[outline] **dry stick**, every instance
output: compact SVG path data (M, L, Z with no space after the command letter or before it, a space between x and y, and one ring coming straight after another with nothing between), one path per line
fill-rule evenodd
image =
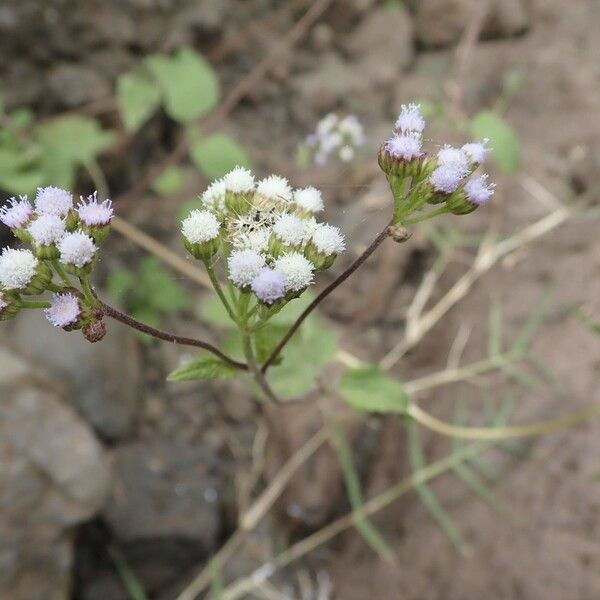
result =
M211 287L210 279L206 273L195 266L193 262L187 260L171 250L166 246L122 218L115 216L112 222L112 228L135 243L139 246L157 257L162 261L200 285L209 288Z
M264 59L253 68L226 97L219 107L202 123L202 134L210 133L222 122L245 96L256 86L275 65L281 54L296 43L327 8L332 0L316 0L305 14L271 50ZM189 148L189 136L184 136L178 144L166 158L149 170L145 177L117 200L122 203L130 201L142 194L150 187L153 181L169 167L176 164L186 155Z
M239 527L205 567L181 593L176 600L193 600L210 584L214 570L218 570L227 563L243 542L247 536L257 525L274 504L298 469L323 445L328 438L328 429L323 427L312 436L288 461L280 470L267 488L252 505L246 513L241 517Z
M221 593L219 600L235 600L242 597L271 576L277 570L286 566L355 525L357 519L363 519L378 512L415 487L425 483L480 453L489 444L481 443L472 443L416 472L369 500L361 507L334 521L313 534L308 536L281 553L270 563L264 565L258 569L250 576L232 584Z
M330 294L359 268L390 234L390 222L384 228L361 255L341 274L314 299L302 313L281 340L262 366L262 371L264 374L302 323L315 308Z
M462 300L477 280L488 271L502 258L517 249L551 231L569 219L572 213L568 208L561 207L518 233L490 247L482 246L472 266L450 289L439 302L420 318L415 326L379 363L382 369L387 370L394 366L407 351L414 347L435 324L458 302Z
M184 337L165 332L142 323L130 316L108 305L101 301L99 301L101 307L106 315L132 328L151 336L171 343L202 348L210 352L218 357L231 366L241 370L247 370L248 368L246 364L237 361L226 355L210 343L193 338Z

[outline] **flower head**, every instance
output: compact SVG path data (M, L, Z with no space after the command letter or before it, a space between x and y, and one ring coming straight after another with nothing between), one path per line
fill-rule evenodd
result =
M5 299L5 297L1 290L0 293L0 312L9 306L9 301L8 303Z
M486 147L486 145L490 140L486 138L481 141L483 142L473 143L468 143L462 146L463 151L473 163L479 165L483 163L491 149Z
M467 199L472 203L478 205L482 205L487 203L493 195L494 193L495 184L487 184L487 174L482 175L482 176L470 179L465 185L464 189Z
M280 271L284 274L285 280L285 287L286 291L301 291L313 282L313 277L314 267L311 262L298 252L290 252L283 255L276 259L273 266L275 270Z
M269 305L285 296L285 276L282 272L266 267L261 270L251 283L251 289L261 301Z
M0 208L0 221L8 227L12 229L19 229L25 227L31 218L34 209L26 196L20 196L18 201L14 197L9 199L7 204Z
M250 286L252 282L259 273L266 265L266 261L264 257L256 251L247 249L249 250L240 250L232 252L228 259L228 271L230 280L238 287L243 287Z
M77 297L70 293L65 293L61 294L54 294L51 301L51 306L44 310L47 319L53 326L63 328L76 323L80 316L81 312L80 302Z
M107 199L99 204L96 191L85 200L81 199L78 205L77 210L79 218L84 225L88 227L102 227L108 225L111 221L114 213L111 200Z
M29 225L27 230L34 242L39 246L47 246L58 243L65 233L65 223L62 218L54 214L46 213L48 214L42 214Z
M442 165L434 170L429 179L435 191L447 194L454 192L459 186L462 180L465 176L465 172L461 169L457 168L453 165Z
M80 230L75 232L68 233L62 238L58 244L58 249L60 253L60 259L62 263L74 266L78 268L82 268L91 262L97 250L97 248L92 238Z
M339 254L345 250L345 242L343 236L338 228L328 224L320 224L313 233L312 237L312 241L318 252L326 256L336 255Z
M237 166L223 177L222 181L225 188L228 191L241 194L248 193L254 191L255 185L255 181L251 171L240 166Z
M287 202L291 202L293 194L292 190L287 179L277 175L271 175L258 182L257 189L257 194L269 199Z
M324 209L324 205L321 192L317 189L311 186L295 190L293 199L297 206L302 209L312 213L320 212Z
M73 201L71 193L58 187L49 186L44 188L38 188L35 200L35 207L38 213L43 214L53 214L64 218L73 207Z
M273 231L276 237L286 245L295 246L301 245L304 240L304 221L292 214L282 214L275 223L273 227Z
M217 179L211 183L201 196L201 201L205 208L210 210L223 211L225 207L225 196L227 189L227 185L223 179Z
M30 250L22 249L18 249L4 248L0 256L0 285L7 290L16 290L26 288L30 283L36 273L39 261Z
M437 154L438 162L440 166L450 166L460 171L464 171L465 174L469 171L469 161L468 157L464 151L453 147L449 145L445 145Z
M338 130L341 135L348 138L348 142L353 146L359 146L363 144L365 140L364 130L362 125L356 116L351 114L346 116L339 121Z
M219 234L219 223L214 215L208 211L194 210L190 214L182 223L182 235L192 244L201 244L217 238Z
M409 134L395 135L384 143L384 149L394 158L399 160L408 161L412 160L421 156L422 141L420 135L413 133L407 133Z
M401 133L412 132L421 133L425 127L425 121L420 110L420 105L414 104L409 104L407 105L402 105L400 114L395 124L395 130Z

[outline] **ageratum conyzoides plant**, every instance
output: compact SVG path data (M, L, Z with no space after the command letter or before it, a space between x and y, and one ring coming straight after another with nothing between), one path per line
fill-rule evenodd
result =
M257 353L256 338L273 317L317 283L321 272L334 268L337 257L347 249L340 229L319 219L325 205L320 191L312 186L294 190L287 179L274 174L257 181L250 171L239 166L213 183L201 194L198 207L181 224L182 241L188 253L205 267L217 295L233 325L240 331L244 360L235 359L210 342L168 333L140 322L103 301L90 281L101 247L109 233L114 212L110 199L99 199L95 193L75 203L71 192L54 187L40 188L32 202L27 197L11 198L0 211L0 219L25 247L4 249L0 256L0 319L12 319L24 310L42 309L51 325L69 332L80 331L89 342L99 342L106 335L106 318L115 319L135 329L168 342L197 347L213 355L204 362L205 373L249 374L261 390L262 399L275 402L280 400L269 384L268 369L285 358L285 347L297 329L322 300L349 278L385 239L407 242L411 225L447 213L464 216L490 201L495 187L484 176L476 173L489 151L485 141L465 144L461 149L445 145L435 154L423 149L424 120L417 105L403 106L391 137L382 144L377 160L388 181L393 199L389 221L364 252L315 297L260 362ZM327 147L329 130L315 144Z

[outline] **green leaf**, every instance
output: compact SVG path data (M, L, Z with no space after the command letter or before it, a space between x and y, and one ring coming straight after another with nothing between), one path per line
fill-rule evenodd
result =
M210 357L198 357L171 372L166 379L169 381L183 381L233 378L238 374L238 370L232 367L218 358Z
M190 156L192 160L197 166L207 177L215 179L221 177L237 166L241 166L251 168L251 162L245 150L234 140L230 137L224 134L216 134L209 137L194 142L190 150Z
M315 380L324 365L335 357L338 348L336 339L332 332L323 325L322 321L315 316L308 318L292 338L284 350L281 364L272 367L268 372L268 379L275 392L284 399L297 397L307 393L315 388Z
M118 79L116 86L116 96L121 118L127 130L134 131L140 127L150 118L160 105L161 96L160 91L156 85L145 73L140 71L121 74Z
M139 270L138 293L138 298L145 299L145 303L158 311L167 313L186 309L190 304L190 299L184 288L177 284L170 274L156 257L147 257L142 263Z
M184 123L189 123L199 119L206 114L217 105L220 94L220 87L212 66L199 54L191 48L182 48L172 57L161 55L152 55L145 60L146 64L157 81L162 93L167 114L175 120Z
M38 128L36 132L37 138L42 147L41 167L45 174L46 183L71 188L75 182L76 170L78 166L87 164L111 147L115 138L113 132L102 129L97 120L88 117L78 116L72 116L52 121Z
M156 178L152 184L152 189L158 194L162 196L170 196L179 192L183 186L185 178L183 170L179 167L175 166L171 166L164 171L160 176Z
M471 121L470 126L470 130L473 135L478 138L489 138L490 142L490 146L493 150L491 155L501 170L510 173L516 172L519 168L520 164L520 142L517 134L504 120L500 115L490 110L485 110L477 113Z
M405 413L409 398L403 386L397 381L391 378L378 368L370 365L367 365L347 370L344 374L340 383L339 391L343 399L354 408L361 411L383 413Z
M118 299L123 299L134 285L135 283L135 276L129 271L125 269L117 269L110 272L106 284L106 291L111 296Z

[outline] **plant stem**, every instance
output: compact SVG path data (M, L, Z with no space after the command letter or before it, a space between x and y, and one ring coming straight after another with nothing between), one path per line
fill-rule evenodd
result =
M231 358L210 343L195 339L176 335L157 329L142 323L130 316L108 305L101 301L98 301L106 315L132 328L151 336L171 343L202 348L210 352L218 357L232 367L242 370L247 370L248 366Z
M55 259L51 261L51 263L54 269L61 279L68 287L72 287L72 283L59 261Z
M55 293L60 293L64 291L62 287L52 282L51 282L47 284L47 289ZM71 287L71 284L69 284L69 287Z
M356 271L369 257L389 235L390 222L385 227L358 258L341 274L314 299L302 313L284 336L277 346L272 352L263 365L261 369L262 373L265 373L269 367L277 358L281 351L302 323L315 308L330 294Z
M95 295L90 285L88 276L85 275L79 278L86 301L90 306L94 306L98 303Z
M224 307L227 311L231 319L236 323L238 323L238 318L228 301L219 282L213 267L208 260L205 263L206 269L212 284Z
M31 301L21 300L19 304L20 308L29 309L40 309L40 308L44 309L50 307L50 302L44 301Z
M254 378L257 384L268 399L273 402L280 403L281 401L269 385L264 374L261 370L255 358L250 335L247 331L241 331L244 354L247 362L248 367Z
M410 225L414 224L431 219L432 218L448 212L446 205L444 205L436 209L428 212L418 217L404 221L403 225Z
M518 437L528 437L546 434L570 427L600 414L600 405L591 405L584 409L558 419L539 422L528 425L499 427L468 427L449 424L434 417L413 403L408 406L407 414L422 425L436 432L450 437L470 440L489 441L505 440Z

